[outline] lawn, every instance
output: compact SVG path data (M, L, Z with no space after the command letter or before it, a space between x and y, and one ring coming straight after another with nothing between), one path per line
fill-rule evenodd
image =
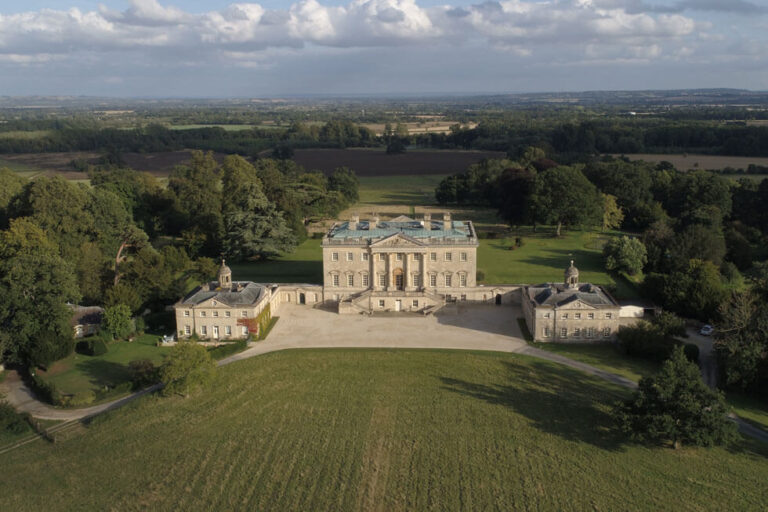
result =
M321 240L317 239L307 239L291 254L272 260L255 262L235 263L231 264L234 280L249 280L261 283L299 283L322 284L322 251L320 246Z
M531 229L522 228L505 239L482 239L478 251L478 269L485 273L484 283L533 284L548 282L559 282L563 280L563 273L572 258L580 272L580 281L616 287L616 297L620 299L637 298L637 291L624 280L608 274L605 270L601 252L603 241L612 234L589 231L565 231L561 237L557 238L552 235L551 228L539 228L539 233L533 233ZM510 251L518 235L523 239L523 246Z
M0 482L0 509L13 510L513 510L759 510L768 499L768 447L745 440L729 450L649 447L628 443L613 430L608 405L625 393L601 380L555 364L509 354L442 351L310 350L277 352L221 368L210 390L187 399L148 397L95 420L80 436L51 445L39 442L5 454Z
M590 344L558 343L533 343L537 348L549 351L625 377L637 382L643 377L649 376L657 372L662 366L658 363L638 358L632 358L623 353L613 343Z
M755 397L745 395L737 393L730 392L726 394L729 405L733 408L733 412L744 419L768 432L768 404Z
M115 342L108 345L109 352L102 356L89 356L76 353L56 362L47 372L39 371L39 375L52 384L64 395L91 391L96 392L102 390L107 386L111 388L124 382L129 382L131 378L128 365L132 361L138 359L149 359L156 364L161 363L169 349L155 346L158 336L149 334L137 338L132 342ZM110 399L117 398L110 395Z
M435 204L434 190L446 175L409 175L407 176L390 176L360 177L360 186L359 190L360 200L358 206L369 205L386 205L425 206Z

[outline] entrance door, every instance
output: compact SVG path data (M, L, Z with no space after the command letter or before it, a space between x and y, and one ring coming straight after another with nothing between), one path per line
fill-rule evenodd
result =
M402 301L400 300L396 300L395 303L395 311L401 311L402 303Z
M395 286L396 290L403 290L404 288L404 275L402 269L395 269L394 274Z
M213 331L213 335L215 339L218 339L219 337L219 328L218 326L214 326Z
M306 304L306 298L304 293L300 293L299 298L299 304L303 305Z
M502 296L501 294L497 294L495 300L496 305L501 305L502 303Z

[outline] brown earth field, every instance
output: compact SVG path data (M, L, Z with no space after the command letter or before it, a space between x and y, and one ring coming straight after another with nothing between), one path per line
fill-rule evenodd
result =
M443 150L410 151L400 155L387 155L383 149L306 149L295 151L294 160L308 170L320 170L328 174L338 167L346 166L354 170L358 176L435 175L451 174L463 171L470 165L486 158L504 158L505 152L491 152ZM51 175L56 174L68 179L86 179L85 174L74 170L72 160L83 160L94 165L102 155L95 152L65 152L57 153L0 154L0 160L43 174ZM123 159L130 168L141 171L145 171L158 177L167 177L174 167L190 159L192 151L182 151L147 153L123 153ZM216 160L220 162L228 155L221 153L214 153Z
M328 174L338 167L347 167L355 171L358 176L437 175L453 174L464 171L470 165L487 158L502 158L506 156L503 152L458 151L450 150L412 151L396 155L387 155L383 149L305 149L295 151L293 159L307 170L316 169Z
M764 166L768 166L768 157L750 157L689 154L685 155L681 154L626 154L622 155L611 155L616 157L623 156L633 160L641 160L656 163L663 161L667 161L673 164L676 169L683 171L694 169L713 170L719 170L728 167L736 169L747 169L750 164Z

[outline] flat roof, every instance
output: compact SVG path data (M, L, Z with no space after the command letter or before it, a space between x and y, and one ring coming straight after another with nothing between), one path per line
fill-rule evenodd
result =
M402 216L394 220L388 221L379 221L372 229L370 221L362 221L356 223L355 229L351 229L351 222L339 222L332 227L325 237L330 240L345 240L360 239L373 240L385 238L400 233L414 239L427 240L434 238L460 240L465 241L475 239L475 234L471 221L450 221L450 229L445 229L444 220L419 221Z

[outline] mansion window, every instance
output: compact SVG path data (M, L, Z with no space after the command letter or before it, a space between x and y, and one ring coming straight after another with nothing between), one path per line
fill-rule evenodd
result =
M462 274L459 275L460 283L460 287L466 287L467 283L467 275L462 273Z
M403 253L397 253L396 256L396 260L398 261L402 261L403 259Z
M593 320L594 318L594 313L588 313L588 319Z
M354 275L352 274L348 274L347 277L347 286L351 287L354 286Z
M384 299L380 299L378 302L380 308L384 308L385 306L385 301Z
M562 319L568 319L568 315L567 313L563 313L561 316Z
M581 335L581 329L579 328L575 328L574 333L573 331L573 336L576 337L580 337Z
M561 337L565 338L566 336L567 338L567 328L561 328Z
M421 279L421 275L417 273L414 273L412 277L413 286L416 287L420 287L422 286Z
M419 253L415 253L413 254L413 258L416 262L417 261L421 260L421 256L423 256Z
M184 334L186 335L190 335L191 333L191 329L189 325L185 325L184 330Z
M201 326L201 335L207 335L207 327L205 326Z
M612 313L606 313L605 318L608 319L612 319Z
M437 253L433 252L431 253L430 254L430 261L435 262L437 261Z
M452 277L450 274L446 274L444 277L444 282L446 287L448 287L452 286Z
M574 319L581 319L581 313L575 313L574 317L576 318Z
M551 316L549 312L543 314L543 318L550 318L550 316Z
M611 329L608 327L607 327L602 330L604 338L605 337L610 337L611 333Z
M248 334L248 328L246 326L242 326L242 327L241 331L243 336L247 336Z
M461 252L460 255L460 261L465 262L467 261L467 253L465 252Z
M346 256L346 260L349 262L352 262L354 259L354 254L351 252L347 252Z
M591 327L586 330L586 337L590 338L594 337L595 333L595 329L592 327Z
M333 276L332 274L332 284L334 287L338 287L339 285L339 276L338 274L334 274Z
M213 311L213 317L217 317L216 318L220 315L218 315L218 311Z
M362 253L361 254L361 260L364 261L369 261L369 253L365 252L364 252Z
M378 257L379 261L385 261L385 255L384 253L380 253L378 254L379 258Z
M243 310L242 312L241 310L241 317L245 317L244 318L248 316L247 311Z
M450 252L446 252L444 255L444 260L450 262L448 261L452 261L452 253Z
M200 317L206 317L206 311L201 311L200 313Z
M378 275L379 279L379 286L381 287L385 287L387 282L386 274L380 274Z
M183 315L184 317L188 317L190 316L190 312L187 310L185 310Z
M369 285L369 275L367 274L362 274L361 279L363 288L364 287L368 287Z
M228 337L229 336L232 334L232 330L231 326L225 326L225 333Z
M429 277L429 282L431 287L436 287L437 285L437 278L436 274L431 274Z
M547 338L551 336L550 328L548 327L544 327L543 332L543 337Z
M225 311L225 317L231 317L231 312L229 311Z
M419 300L413 300L412 303L412 307L417 308L419 304L418 301Z
M337 261L339 260L339 256L338 252L332 252L331 256L331 260L333 261Z
M466 294L462 294L460 297L461 302L462 301L466 301L467 299L467 298Z

